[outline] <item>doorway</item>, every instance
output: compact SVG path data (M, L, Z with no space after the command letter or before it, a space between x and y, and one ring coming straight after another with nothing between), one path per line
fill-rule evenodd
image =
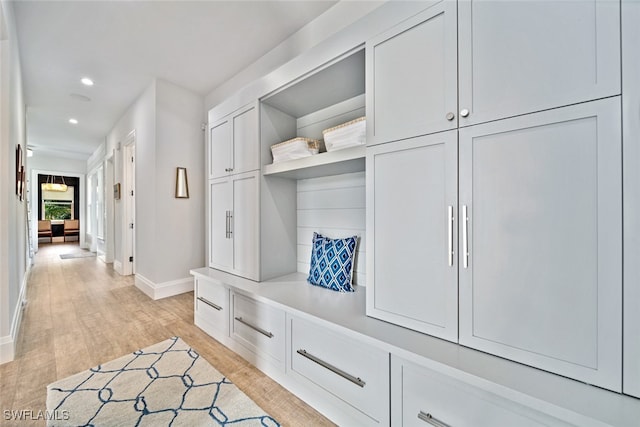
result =
M135 231L135 131L132 131L125 140L123 146L123 181L121 191L121 199L123 202L123 219L122 228L123 256L122 265L123 275L135 275L136 270L135 265L136 265L135 248L136 244Z

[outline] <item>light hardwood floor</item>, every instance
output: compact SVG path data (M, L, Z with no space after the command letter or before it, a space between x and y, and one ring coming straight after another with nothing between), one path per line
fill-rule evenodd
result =
M132 277L119 276L112 267L94 258L60 259L60 254L82 251L77 244L52 244L40 246L28 281L27 300L17 344L16 360L0 366L0 425L44 425L44 422L8 422L3 415L5 410L45 410L46 386L52 382L174 336L179 336L265 410L284 425L299 426L334 425L309 406L231 351L207 335L193 324L193 292L156 301L152 300L136 288Z

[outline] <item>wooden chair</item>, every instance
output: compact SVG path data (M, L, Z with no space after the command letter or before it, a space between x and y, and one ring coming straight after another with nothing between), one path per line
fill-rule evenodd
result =
M51 244L52 242L52 232L51 221L49 220L39 220L38 223L38 237L49 237L50 241Z
M79 220L75 219L76 220L64 220L64 241L66 241L66 237L69 235L75 235L79 236Z

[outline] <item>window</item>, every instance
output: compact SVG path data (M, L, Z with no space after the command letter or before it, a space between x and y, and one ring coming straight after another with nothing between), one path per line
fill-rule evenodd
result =
M74 196L74 186L68 186L66 191L42 191L42 219L51 220L75 219L74 212L75 203Z
M47 200L43 200L44 208L44 219L49 220L56 220L73 219L73 202L65 201Z

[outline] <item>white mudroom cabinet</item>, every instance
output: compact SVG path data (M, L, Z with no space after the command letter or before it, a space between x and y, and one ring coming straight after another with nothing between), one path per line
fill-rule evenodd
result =
M579 2L444 2L437 4L367 42L367 106L369 125L367 156L368 252L371 256L366 314L455 342L619 392L622 388L621 368L622 358L622 193L620 87L620 42L619 3L609 1Z
M640 339L637 332L640 285L637 256L640 202L638 131L640 53L636 49L640 4L631 0L520 1L439 0L411 2L388 1L216 105L209 112L207 198L208 267L191 270L196 282L194 323L339 425L444 426L635 426L640 413ZM306 282L312 233L359 235L355 293L338 293ZM273 164L270 146L297 137L322 139L324 130L366 116L367 144Z

